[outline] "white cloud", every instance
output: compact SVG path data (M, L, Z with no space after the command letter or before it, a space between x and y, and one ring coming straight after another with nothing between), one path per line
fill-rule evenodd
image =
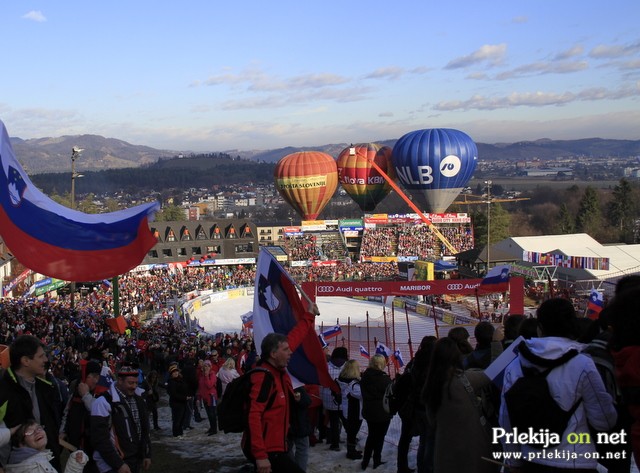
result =
M554 60L559 61L564 61L573 57L579 56L584 53L584 48L580 45L576 45L571 48L564 51L559 52L554 58Z
M387 67L379 68L365 75L365 79L390 79L394 80L399 78L406 72L403 68L392 66Z
M615 90L611 90L604 88L593 88L585 89L576 93L572 92L556 93L536 91L536 92L515 93L500 97L487 97L480 95L475 95L465 101L446 101L440 102L433 107L435 110L442 111L469 110L489 110L508 109L523 106L533 107L560 106L573 102L608 100L617 100L634 96L640 96L640 91L637 87L625 87Z
M546 74L561 74L572 73L584 70L588 68L588 63L585 61L564 61L560 62L539 62L522 65L512 70L503 72L496 75L496 79L503 80L526 76Z
M482 63L487 63L490 65L497 65L503 62L507 49L507 45L504 43L501 44L493 45L484 45L472 53L468 55L457 58L449 62L445 67L445 69L454 69L463 68Z
M22 16L22 18L33 21L38 22L46 22L47 20L43 13L41 11L37 10L32 10Z
M593 48L589 53L590 57L598 59L612 59L624 57L640 53L640 41L626 45L599 45Z

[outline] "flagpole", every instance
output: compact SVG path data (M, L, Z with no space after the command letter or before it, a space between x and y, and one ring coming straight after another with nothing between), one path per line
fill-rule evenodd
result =
M384 326L385 340L385 344L388 348L389 342L389 333L386 314L386 309L387 308L383 307L383 318ZM390 366L387 359L387 370L390 377L391 373Z
M394 353L396 350L396 339L395 320L395 311L392 310L391 312L392 322L392 331L393 343L393 347ZM386 299L386 295L384 299L385 301Z
M439 338L439 332L435 307L434 301L433 297L431 298L432 304L432 311L434 323L436 338Z
M477 308L478 320L481 320L481 312L479 300L478 290L476 287L475 291L475 295L477 306Z
M113 301L114 317L118 317L120 315L119 292L119 279L117 275L112 278L112 287Z
M366 311L366 319L367 339L367 351L370 355L371 352L370 347L370 336L369 317L369 313L370 312Z
M408 343L410 355L410 359L413 359L414 356L413 351L411 337L410 323L409 322L408 312L405 307L406 322L407 326L408 334ZM392 309L393 311L393 307L392 305Z
M347 337L347 341L349 349L350 352L351 344L350 328L351 326L350 317L350 315L348 318Z

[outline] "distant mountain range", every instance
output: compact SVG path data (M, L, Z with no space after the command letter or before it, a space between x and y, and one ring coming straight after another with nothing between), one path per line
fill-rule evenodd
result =
M161 150L145 146L133 145L121 140L94 135L78 135L24 140L19 138L11 138L11 142L17 157L28 173L63 172L70 168L71 149L75 146L85 149L75 164L78 171L93 171L122 168L136 167L190 153L167 150ZM478 144L479 160L505 160L516 161L538 159L548 160L558 157L584 156L589 157L621 157L640 156L640 140L620 140L593 138L574 140L558 140L542 139L534 141L523 141L514 143ZM310 150L322 151L335 157L350 144L342 143L312 147L296 148L290 147L268 150L243 151L239 150L227 150L221 151L233 157L237 156L259 162L275 162L288 154L299 151ZM377 143L392 147L397 140L381 140Z

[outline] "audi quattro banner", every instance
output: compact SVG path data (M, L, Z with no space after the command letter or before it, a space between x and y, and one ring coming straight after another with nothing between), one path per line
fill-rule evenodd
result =
M481 279L465 279L463 280L406 281L354 282L308 282L302 283L303 290L308 294L314 294L318 296L370 296L387 294L404 295L447 294L457 294L466 295L475 294L475 290L480 285Z

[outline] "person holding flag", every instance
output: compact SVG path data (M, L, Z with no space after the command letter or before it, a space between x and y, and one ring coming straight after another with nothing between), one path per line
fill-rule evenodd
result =
M257 473L303 473L303 471L288 454L287 438L290 425L290 411L291 401L300 399L300 394L296 395L287 368L292 355L314 324L315 317L319 312L315 303L309 302L308 310L303 315L300 322L286 335L278 333L269 333L261 341L261 357L257 364L260 369L252 372L250 376L251 387L249 398L247 428L243 434L242 448L247 458L254 462Z

